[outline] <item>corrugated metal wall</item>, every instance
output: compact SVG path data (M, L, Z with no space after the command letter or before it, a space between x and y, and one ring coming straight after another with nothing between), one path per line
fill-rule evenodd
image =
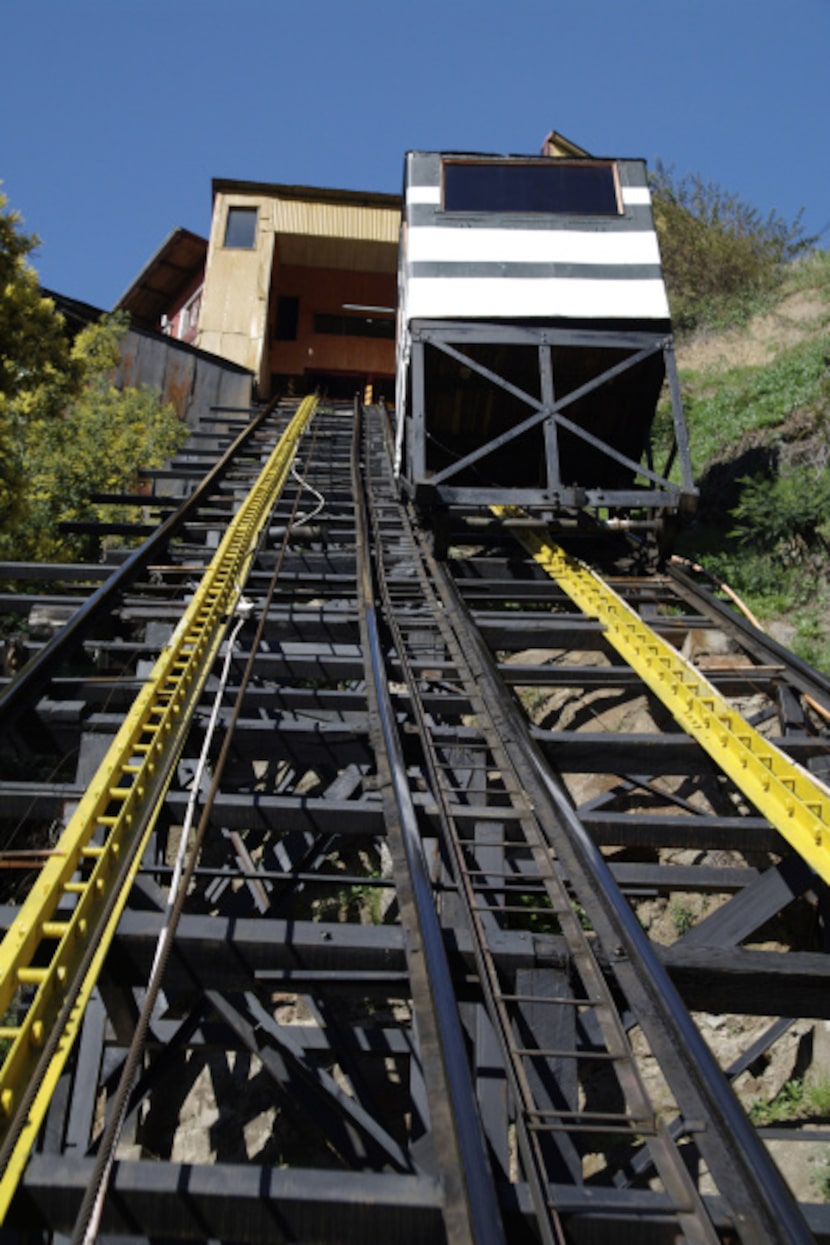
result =
M397 244L400 221L400 210L368 206L331 203L298 199L278 199L274 203L274 226L277 233L303 236L328 237Z
M195 427L211 406L247 407L251 400L252 374L228 362L185 347L170 339L129 329L123 344L121 364L116 376L116 385L149 386L160 390L164 400L172 402L180 417L191 427Z

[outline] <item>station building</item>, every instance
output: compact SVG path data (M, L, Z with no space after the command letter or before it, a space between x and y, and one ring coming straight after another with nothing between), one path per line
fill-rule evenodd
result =
M396 195L220 179L213 182L213 210L209 240L178 228L165 241L117 304L140 327L157 330L243 367L252 372L260 399L287 393L302 394L321 384L331 396L349 396L368 383L391 401L394 393L396 276L402 199Z
M319 385L333 397L346 397L372 383L375 396L394 401L397 272L402 199L400 195L215 178L212 184L212 220L208 240L184 228L174 229L115 306L128 312L136 329L159 332L245 369L253 375L257 396L262 399L284 394L302 395ZM548 133L540 154L554 158L580 158L589 153L554 130Z

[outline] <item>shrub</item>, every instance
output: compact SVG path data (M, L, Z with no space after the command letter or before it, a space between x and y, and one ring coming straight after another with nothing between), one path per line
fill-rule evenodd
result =
M70 352L82 380L58 417L31 417L21 426L19 438L26 470L27 487L21 502L21 516L13 529L0 532L0 551L8 557L56 561L98 556L98 538L64 534L59 526L65 521L104 521L136 519L134 510L91 501L93 494L135 491L140 469L160 466L183 442L188 432L170 403L161 403L159 392L146 387L117 389L112 375L120 356L120 344L127 330L126 317L111 314L81 330Z
M830 521L830 469L818 470L808 467L798 467L772 481L763 477L743 478L740 499L732 514L736 521L732 534L743 545L772 551L785 550L789 560L798 560L797 554L800 549L808 549L824 543L823 525Z
M676 178L672 167L658 161L651 179L655 221L660 241L663 269L674 321L679 330L745 317L759 298L778 283L782 264L810 248L816 240L804 237L800 214L790 223L773 211L764 217L758 210L713 182L706 182L698 173Z

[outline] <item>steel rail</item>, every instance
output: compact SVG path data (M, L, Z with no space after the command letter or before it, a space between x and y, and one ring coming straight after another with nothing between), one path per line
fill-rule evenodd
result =
M687 572L669 563L664 570L684 598L725 630L730 632L760 660L772 666L777 665L786 671L788 681L805 695L815 699L824 715L830 712L830 678L816 670L776 641L772 636L761 631L750 621L714 595L712 591L694 580Z
M0 1030L9 1047L0 1070L0 1222L4 1218L50 1098L72 1046L83 1015L82 1001L90 992L126 898L130 877L168 784L195 709L238 598L261 531L289 473L298 440L315 409L316 399L308 399L300 406L261 473L260 479L233 519L197 591L120 728L96 774L0 945L0 1014L23 1013Z
M410 710L419 734L430 789L436 803L445 854L456 895L463 903L484 1003L491 1022L516 1107L516 1142L535 1215L537 1232L545 1245L559 1245L568 1238L552 1188L556 1181L544 1155L545 1137L555 1132L586 1136L593 1132L645 1137L686 1241L713 1245L718 1239L700 1195L677 1148L649 1102L610 989L552 855L534 803L526 793L527 772L505 748L492 713L493 698L482 694L482 669L471 665L469 651L472 623L461 616L450 594L440 594L438 566L429 555L424 537L418 537L405 508L392 500L386 508L398 511L392 546L397 551L401 540L413 552L414 571L393 597L383 573L384 554L381 533L376 536L379 579L396 659L408 687ZM466 855L476 856L477 840L460 832L456 817L465 807L454 802L439 760L416 673L407 654L406 618L420 637L430 624L445 647L482 735L481 745L502 777L522 834L503 846L511 852L530 852L534 870L523 882L523 890L538 884L549 903L538 914L556 919L582 981L583 992L604 1040L604 1050L585 1052L581 1058L612 1061L625 1102L625 1113L550 1108L538 1103L525 1064L549 1058L578 1059L577 1051L524 1048L514 1035L508 1000L515 1003L519 996L503 989L490 947L487 923L521 913L527 920L534 914L524 905L510 905L502 878L518 883L518 873L470 866ZM534 1005L575 1006L574 1000L539 998ZM426 617L420 617L420 606L426 606ZM500 900L491 892L501 890Z
M72 1245L80 1245L95 1238L111 1174L111 1169L130 1096L147 1040L151 1020L173 947L177 927L190 889L220 783L232 747L233 735L263 637L268 609L275 592L290 528L288 524L266 594L256 630L239 686L235 690L231 716L202 806L176 889L169 894L166 921L161 930L156 953L140 1011L115 1093L108 1103L108 1119L98 1146L94 1167L83 1198L72 1236ZM290 471L296 452L296 444L308 424L306 419L291 450L289 465ZM259 525L256 544L260 545L267 530L264 521ZM301 488L295 498L292 517L297 513ZM270 511L278 500L282 489L273 494ZM258 488L268 467L253 488ZM283 473L282 484L288 478Z
M532 785L534 802L549 803L567 834L566 865L575 877L580 869L586 869L618 943L617 972L629 982L625 989L644 992L653 1001L650 1018L641 1022L647 1033L655 1022L678 1050L688 1052L681 1074L704 1105L712 1127L700 1134L698 1143L703 1155L713 1144L738 1176L742 1197L734 1219L739 1239L759 1245L801 1243L808 1245L812 1238L801 1212L772 1159L755 1132L628 903L615 882L609 866L581 822L562 786L556 781L529 734L523 714L514 701L505 701L505 737L530 761L535 779ZM474 628L470 633L470 642L497 679L491 656ZM545 542L540 535L529 541L527 529L511 533L533 553ZM455 592L449 577L445 577L448 593Z
M466 924L470 933L479 981L488 1014L494 1028L515 1102L519 1105L516 1122L518 1146L536 1220L536 1227L544 1245L564 1245L567 1237L557 1209L548 1196L548 1179L540 1147L540 1134L527 1126L534 1097L510 1033L510 1024L481 916L477 910L476 897L482 889L472 885L473 873L466 864L450 802L450 797L432 738L418 680L407 651L408 647L401 620L391 595L384 567L383 541L374 515L379 586L398 668L408 689L410 712L417 728L431 794L436 806L441 837L451 875L451 885L464 904ZM412 591L429 609L438 631L451 654L455 669L454 678L471 690L470 708L477 718L484 707L475 689L475 682L450 629L443 622L441 605L425 566L423 546L416 558ZM418 544L405 507L397 504L399 531L415 553ZM545 862L540 857L535 860L541 874L545 873ZM431 881L433 897L443 888ZM388 441L384 437L384 451L389 454ZM492 878L492 870L486 870L487 877ZM498 911L507 912L503 904Z
M16 675L14 679L0 692L0 727L7 729L19 713L31 707L49 680L58 663L69 657L83 642L93 621L112 607L121 593L192 517L217 488L240 453L273 414L276 403L272 403L248 424L191 493L119 567L113 571L67 622Z
M591 569L551 541L542 527L516 529L514 534L543 569L556 580L583 611L603 623L605 637L655 695L659 697L681 727L700 744L721 769L825 882L830 882L830 790L754 729L677 649L657 635L625 601ZM513 515L510 507L492 507L498 516Z
M615 883L609 867L577 817L567 799L540 758L529 747L540 781L563 818L570 823L572 841L579 856L592 873L602 902L620 936L620 959L627 957L631 964L620 966L635 974L642 989L651 995L659 1021L674 1037L678 1049L688 1052L685 1075L691 1077L719 1137L700 1136L699 1145L704 1155L710 1143L724 1144L743 1191L742 1203L735 1212L734 1227L740 1240L757 1245L811 1245L812 1235L787 1185L744 1112L626 900ZM648 1034L651 1025L646 1020L642 1025Z
M360 410L356 402L353 465L362 632L367 649L367 694L375 711L379 771L386 787L393 792L396 814L394 821L404 851L418 927L415 939L423 957L431 1014L422 1018L435 1030L440 1042L440 1057L450 1111L453 1137L444 1141L454 1153L459 1170L454 1173L444 1154L444 1184L459 1175L463 1185L463 1204L454 1214L467 1222L447 1225L449 1241L473 1240L478 1245L501 1245L505 1238L475 1099L447 953L434 902L432 884L426 862L389 689L376 606L376 582L383 583L383 566L377 550L376 528L374 572L370 554L369 507L372 500L358 466ZM437 1117L437 1103L434 1084L431 1109ZM417 1009L418 986L414 980L412 987ZM435 1118L432 1126L440 1138L440 1126Z
M539 1133L533 1134L526 1124L533 1097L520 1060L511 1057L513 1044L509 1035L509 1022L504 1005L499 1002L500 993L480 914L477 913L470 872L463 861L463 850L457 839L448 800L418 689L417 680L406 652L406 644L401 629L396 623L391 601L385 592L385 603L399 664L409 692L411 710L418 727L432 794L436 804L443 843L446 849L454 887L465 903L467 924L473 937L473 947L480 983L487 1002L487 1010L495 1029L515 1100L521 1107L517 1120L517 1141L541 1239L545 1245L564 1245L566 1237L557 1209L551 1205L547 1193L547 1179L539 1147ZM428 585L420 575L422 592L428 601Z
M525 793L522 774L497 743L494 749L495 762L503 776L512 773L514 790L525 806L521 823L536 871L523 893L527 899L531 884L540 885L551 906L542 905L535 912L543 918L554 915L585 988L607 1048L585 1054L585 1059L612 1061L626 1102L623 1115L538 1108L524 1068L524 1060L577 1059L575 1050L518 1047L512 1033L506 993L502 988L488 946L484 915L510 918L512 913L529 919L535 914L526 904L507 904L501 876L517 884L514 871L497 872L492 867L472 869L464 858L464 849L475 851L475 840L461 839L453 825L454 810L443 788L432 743L427 735L425 742L433 786L456 887L465 899L482 988L517 1107L516 1136L541 1238L548 1245L567 1240L558 1207L548 1190L554 1182L547 1173L540 1143L544 1129L576 1135L594 1131L646 1139L655 1165L673 1204L686 1240L713 1243L718 1239L682 1160L650 1104L608 985L566 890ZM471 689L474 713L480 725L489 720L488 709L458 643L450 645ZM500 897L495 908L480 903L492 892ZM554 1007L567 1001L549 999Z

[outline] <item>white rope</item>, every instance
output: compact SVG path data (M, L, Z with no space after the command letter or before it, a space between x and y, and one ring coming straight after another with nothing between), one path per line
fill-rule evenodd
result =
M182 825L181 835L169 887L164 917L157 941L157 945L149 980L154 978L170 928L170 918L184 867L189 836L195 816L200 787L218 722L221 705L227 685L236 638L253 610L253 603L239 593L234 612L238 619L227 641L225 658L197 766L195 771Z
M236 637L254 609L253 603L242 594L241 586L237 585L238 596L233 613L238 619L227 640L225 658L197 766L195 771L182 825L181 834L167 896L167 901L148 982L148 992L161 962L169 935L172 914L187 855L188 840L195 816L201 782L207 765L210 749L217 727L221 705L227 685ZM95 1245L116 1152L126 1117L127 1095L124 1102L115 1131L111 1148L83 1239L83 1245ZM325 506L325 497L296 471L296 456L291 465L291 474L300 487L312 493L318 504L310 511L294 520L290 527L297 528L315 518Z
M242 595L237 585L238 597L233 613L238 618L227 640L224 662L188 800L175 862L168 891L167 901L148 983L148 989L158 970L169 934L172 913L186 858L189 835L193 824L202 778L206 769L211 745L217 728L221 705L228 682L236 638L253 611L253 603ZM93 1245L97 1238L115 1156L125 1120L128 1098L126 1095L112 1144L83 1240L83 1245Z
M291 466L291 475L305 490L313 494L318 500L318 504L312 511L300 516L291 523L291 529L300 527L304 524L317 516L325 506L326 502L325 497L304 478L300 474L296 468L297 457L295 456Z

